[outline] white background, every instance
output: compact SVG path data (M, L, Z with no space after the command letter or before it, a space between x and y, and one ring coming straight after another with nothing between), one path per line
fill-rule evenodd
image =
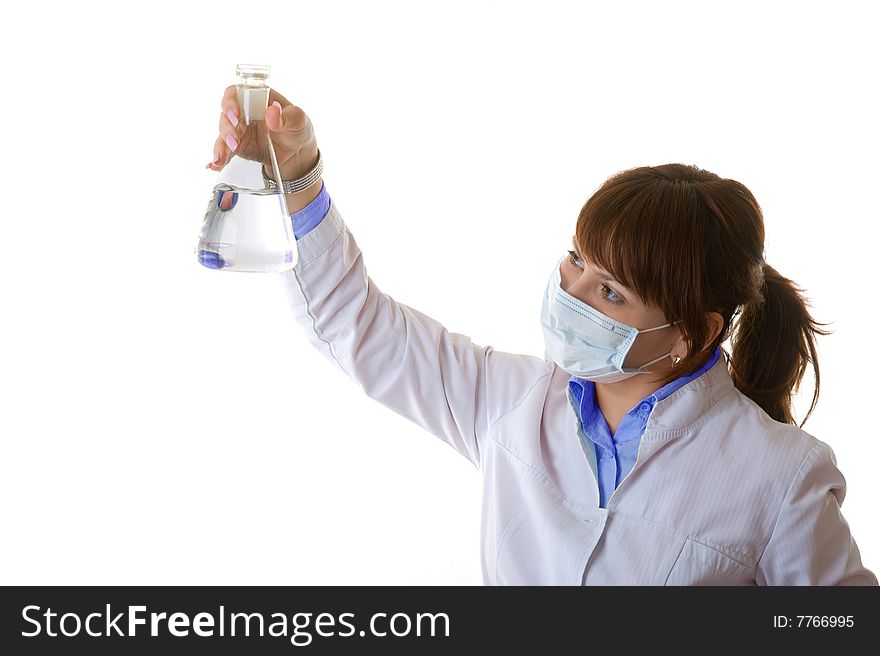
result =
M819 406L803 428L832 446L849 486L843 509L867 566L880 573L875 374L878 150L877 40L867 3L749 2L334 2L14 3L4 9L2 128L3 222L0 431L0 583L22 584L479 584L479 475L465 459L432 435L373 401L309 345L290 313L277 275L216 272L197 265L193 252L215 174L206 170L219 124L219 101L239 62L272 64L271 85L310 114L325 161L324 182L362 249L370 276L385 293L498 350L543 355L539 303L549 271L570 241L579 208L609 175L628 167L676 162L692 163L745 184L763 205L768 262L807 291L815 317L836 331L819 341L822 389ZM796 404L799 421L808 409L813 383L809 373Z

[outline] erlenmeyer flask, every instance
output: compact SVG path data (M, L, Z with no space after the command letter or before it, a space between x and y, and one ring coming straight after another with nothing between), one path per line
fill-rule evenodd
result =
M196 250L199 262L209 268L230 271L259 272L281 272L293 269L297 261L297 247L284 193L266 188L261 174L264 166L267 176L278 182L281 177L273 145L264 121L270 90L266 83L270 66L238 64L236 72L240 79L237 89L237 101L245 127L233 156L219 173L204 218Z

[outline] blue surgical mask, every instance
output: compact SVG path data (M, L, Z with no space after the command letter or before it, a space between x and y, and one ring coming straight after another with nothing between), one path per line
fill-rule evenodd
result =
M565 255L557 264L548 282L543 301L541 321L545 340L545 359L550 359L569 374L595 382L611 383L623 380L640 373L650 373L646 367L671 355L671 351L635 368L624 368L623 363L638 334L661 329L674 324L668 323L651 328L640 330L620 322L575 298L561 288L560 266Z

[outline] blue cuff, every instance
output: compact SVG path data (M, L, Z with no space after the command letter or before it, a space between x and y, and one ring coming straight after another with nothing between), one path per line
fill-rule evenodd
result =
M290 214L291 218L295 237L298 240L321 223L321 222L328 212L330 205L330 197L322 179L322 187L317 197L301 210Z

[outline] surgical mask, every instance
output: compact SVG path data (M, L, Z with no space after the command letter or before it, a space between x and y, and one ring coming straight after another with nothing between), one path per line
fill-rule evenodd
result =
M550 359L569 374L595 382L608 383L618 382L640 373L650 373L646 367L671 355L671 351L636 368L624 368L623 363L637 336L641 333L662 329L679 322L668 323L651 328L640 330L620 322L575 298L561 288L560 266L565 255L557 264L548 282L543 301L541 321L545 342L545 359Z

